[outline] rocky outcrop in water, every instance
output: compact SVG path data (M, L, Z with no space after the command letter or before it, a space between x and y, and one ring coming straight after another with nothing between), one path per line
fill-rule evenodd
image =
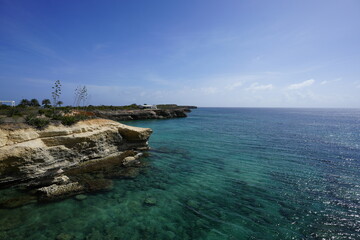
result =
M109 120L103 119L93 119L79 122L72 126L68 127L52 124L42 131L30 127L15 129L7 128L0 128L0 186L7 186L21 183L27 186L37 186L39 193L46 198L56 198L60 196L72 195L86 191L110 188L112 183L105 177L112 177L116 176L131 177L136 168L131 168L140 164L138 160L141 151L148 149L148 139L152 132L149 128L132 127Z
M151 119L159 119L178 118L187 117L187 112L191 112L190 108L186 107L176 107L178 108L166 109L155 109L133 110L96 110L92 112L98 117L110 119L120 121L134 120Z

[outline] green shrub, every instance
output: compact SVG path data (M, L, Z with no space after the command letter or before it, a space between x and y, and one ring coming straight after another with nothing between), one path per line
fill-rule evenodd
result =
M45 112L45 116L49 118L51 118L55 115L54 114L52 110L48 110Z
M70 113L72 110L72 108L67 106L68 107L62 107L62 111L65 113Z
M77 115L73 116L61 116L56 120L60 120L63 125L72 125L79 121L87 119L89 117L82 115Z
M46 118L39 118L33 115L31 115L26 117L26 123L37 128L41 129L48 125L50 122L50 120Z
M3 104L0 104L0 110L7 110L13 108L11 106Z
M39 109L38 112L39 115L44 115L48 118L52 118L54 113L54 111L50 109Z
M46 113L46 110L42 109L39 109L38 112L41 116L42 115Z
M17 116L21 116L23 115L21 110L17 107L13 107L9 109L7 113L7 116L10 117Z

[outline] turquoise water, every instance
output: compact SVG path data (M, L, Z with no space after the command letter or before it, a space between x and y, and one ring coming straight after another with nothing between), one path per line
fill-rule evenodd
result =
M115 180L114 189L108 192L87 195L85 200L80 201L73 198L49 204L32 204L13 209L0 209L0 239L160 239L360 239L360 110L312 109L289 109L201 108L193 111L188 118L165 120L153 120L126 122L130 125L153 128L154 132L149 143L152 148L149 156L142 159L148 164L136 179Z

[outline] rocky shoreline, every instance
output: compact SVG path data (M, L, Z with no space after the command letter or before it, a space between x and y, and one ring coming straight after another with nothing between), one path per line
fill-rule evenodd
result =
M83 193L111 189L112 185L112 178L116 177L125 178L133 178L141 171L142 163L139 158L148 148L148 140L152 132L150 128L141 128L128 126L111 120L103 119L91 119L79 122L71 126L64 126L60 124L52 124L42 130L30 127L12 128L0 128L0 187L19 186L30 191L33 195L21 199L8 199L0 203L0 207L12 207L34 201L34 195L38 201L55 200Z
M19 197L0 199L0 208L12 208L35 202L51 201L66 198L72 196L77 196L82 199L84 193L108 190L112 188L112 178L135 178L144 168L147 164L140 159L149 148L148 143L152 130L148 128L141 128L128 126L115 121L154 119L163 119L187 117L187 113L197 107L189 106L166 105L165 108L155 109L135 109L131 110L107 109L86 111L80 112L89 114L90 119L80 121L70 126L65 126L59 121L51 121L45 128L36 128L21 122L5 122L0 125L0 189L13 188L20 189L23 194Z
M163 109L153 109L131 110L94 110L93 112L97 117L109 119L117 121L137 120L154 119L159 119L180 118L187 117L187 113L192 112L189 110L197 107L192 106L181 106L183 107L178 106L173 108Z

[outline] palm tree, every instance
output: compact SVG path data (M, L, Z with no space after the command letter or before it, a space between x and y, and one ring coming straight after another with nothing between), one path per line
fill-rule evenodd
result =
M31 99L30 101L30 105L35 107L39 107L40 105L37 99Z
M42 104L45 108L49 108L51 104L51 101L48 99L44 99L43 101L42 99Z
M19 104L19 106L30 106L31 103L30 102L28 99L22 99Z

